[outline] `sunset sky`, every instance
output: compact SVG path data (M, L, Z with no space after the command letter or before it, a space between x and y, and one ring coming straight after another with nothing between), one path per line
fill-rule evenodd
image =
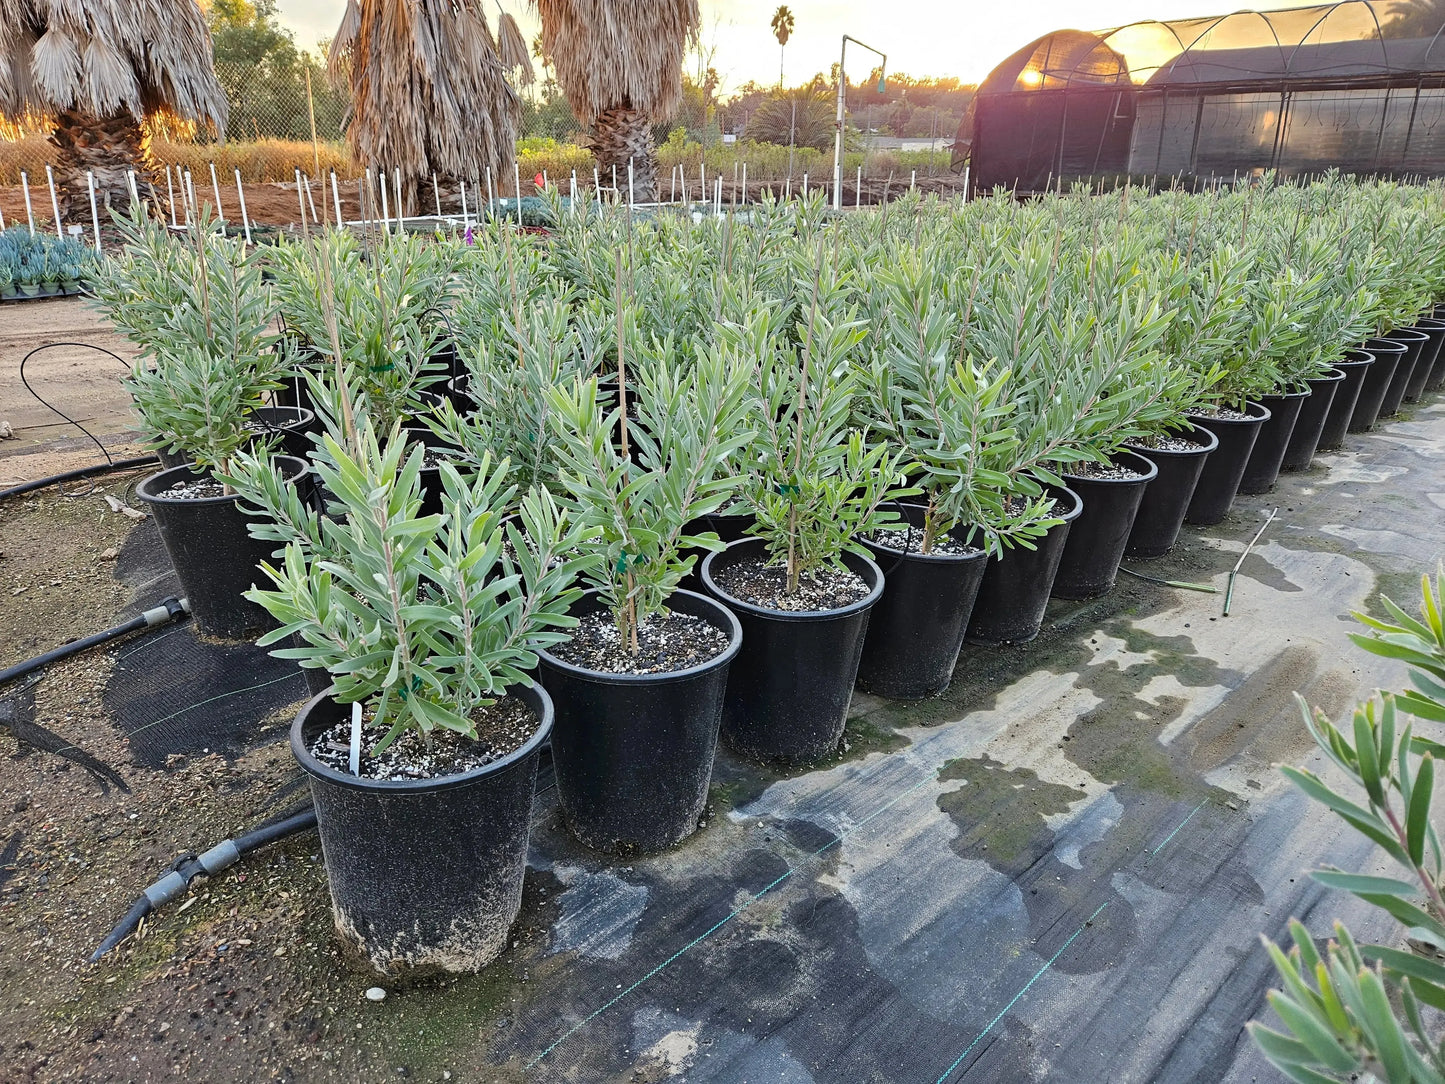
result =
M916 76L955 76L972 83L982 78L999 60L1041 35L1057 28L1102 29L1144 19L1220 14L1239 8L1238 0L1028 0L892 0L866 3L859 0L791 0L796 29L786 51L786 75L789 81L801 80L818 71L826 72L837 57L842 34L846 33L888 53L888 69ZM768 25L779 0L701 0L704 46L716 49L714 63L729 90L751 79L770 84L778 79L779 49ZM334 34L346 0L278 0L281 21L294 30L303 48ZM530 39L539 24L521 0L503 0L503 7L515 16ZM865 72L875 60L861 51L848 65L850 75ZM488 20L495 26L496 0L485 0ZM1274 0L1268 7L1302 6L1297 0Z

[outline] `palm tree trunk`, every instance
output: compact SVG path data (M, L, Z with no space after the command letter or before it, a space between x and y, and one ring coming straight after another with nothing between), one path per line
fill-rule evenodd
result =
M125 110L102 119L83 112L66 110L59 113L49 140L58 150L55 172L63 217L84 223L89 221L88 171L94 171L96 198L103 214L110 208L126 213L130 207L130 190L127 171L135 170L137 189L142 199L156 200L153 182L154 162L150 153L150 138L143 125Z
M632 189L637 202L654 202L657 198L657 168L654 144L646 112L634 109L618 108L603 111L597 116L589 143L601 173L610 176L611 167L617 167L620 188L624 186L629 160L633 166Z

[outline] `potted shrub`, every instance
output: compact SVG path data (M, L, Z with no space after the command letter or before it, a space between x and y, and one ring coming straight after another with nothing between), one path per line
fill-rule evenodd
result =
M585 574L589 590L571 611L581 622L571 641L541 651L541 677L557 705L553 747L560 803L567 823L579 840L597 849L614 852L655 851L677 843L695 831L706 801L730 662L742 643L738 621L724 606L704 596L676 588L696 558L685 549L719 547L716 536L686 534L687 524L727 502L742 480L722 473L730 457L751 435L742 427L749 374L742 366L729 373L717 354L708 354L682 372L658 363L643 369L635 389L620 379L621 401L604 410L595 377L552 390L549 396L566 503L578 521L597 530L593 548L600 558ZM638 419L629 423L627 401L635 395ZM633 441L641 449L636 463L630 454Z
M128 246L126 256L99 277L98 297L114 322L143 347L143 356L124 380L152 448L181 451L187 464L166 469L141 481L136 492L152 513L199 627L209 635L237 639L250 637L269 625L266 612L242 596L270 548L250 536L238 496L224 478L232 457L246 445L273 443L275 436L252 429L246 415L259 404L277 364L269 308L258 261L238 243L216 238L203 228L194 232L195 248L184 260L167 251L163 265L150 260L151 243ZM174 299L165 317L157 314L133 292L154 281L156 294ZM293 485L307 473L305 461L281 456L276 466L285 482ZM157 231L138 221L133 225L144 237Z
M728 745L756 759L801 765L833 752L842 738L871 610L884 592L884 577L862 542L899 517L879 509L884 499L917 491L900 490L902 453L880 443L869 447L864 432L849 429L855 377L848 367L864 332L851 315L836 281L821 287L815 278L813 301L797 347L757 316L745 335L747 357L754 374L748 423L755 436L739 458L749 466L742 495L755 520L746 537L704 557L701 576L707 591L734 612L743 630L742 648L728 677L721 732Z
M531 490L520 502L520 527L502 525L516 492L504 483L509 466L482 462L470 483L444 465L442 514L420 516L422 450L395 438L381 443L363 414L345 447L327 433L316 466L342 513L334 519L307 517L277 567L263 566L272 586L248 592L280 625L258 641L263 645L297 641L272 653L330 673L333 686L307 703L291 725L291 749L311 782L338 935L351 957L385 979L480 970L503 950L520 905L538 756L553 723L551 701L529 676L539 648L565 640L580 558L571 556L586 538L543 491ZM238 456L235 484L288 531L297 526L264 456Z

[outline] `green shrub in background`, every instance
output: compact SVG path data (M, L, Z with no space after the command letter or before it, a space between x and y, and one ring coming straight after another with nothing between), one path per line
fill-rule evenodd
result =
M18 226L0 232L0 297L58 292L62 289L77 290L90 285L97 259L94 250L84 243L70 238L61 238L42 232L31 233L28 227Z

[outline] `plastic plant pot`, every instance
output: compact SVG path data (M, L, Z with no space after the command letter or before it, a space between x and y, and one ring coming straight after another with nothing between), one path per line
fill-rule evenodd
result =
M1344 374L1344 379L1337 387L1327 413L1316 447L1316 452L1338 448L1342 445L1362 391L1367 371L1374 362L1374 355L1358 348L1345 351L1345 358L1334 366Z
M724 545L746 538L746 531L755 523L755 515L751 512L728 513L719 512L687 522L684 529L684 534L698 534L710 531L716 534ZM707 594L702 578L702 565L710 551L696 548L690 551L696 558L694 565L678 584L681 589Z
M1348 432L1355 433L1368 431L1374 427L1381 414L1386 395L1389 390L1396 372L1407 350L1406 344L1387 338L1373 338L1366 341L1363 348L1373 356L1373 362L1366 371L1360 392L1348 426Z
M1325 375L1307 380L1311 394L1304 400L1280 465L1280 470L1286 472L1300 472L1309 468L1336 395L1346 378L1345 372L1338 368L1333 368Z
M478 404L469 392L470 374L462 374L449 378L444 385L446 398L450 401L458 414L465 416L475 411Z
M834 610L788 612L761 607L731 596L714 579L725 569L750 558L766 558L766 542L750 538L731 543L725 550L707 555L701 572L707 592L735 614L744 635L736 664L729 670L722 722L722 737L730 747L757 761L808 764L834 751L842 737L872 608L883 594L885 578L873 560L854 554L844 554L843 562L871 588L862 600Z
M242 597L243 592L263 579L256 566L270 557L277 544L252 538L248 530L249 517L239 509L239 495L232 494L194 499L166 496L164 491L177 482L196 481L208 476L183 465L151 475L138 484L136 492L154 518L198 627L208 635L235 640L249 639L276 624L264 609ZM281 455L273 461L286 482L296 486L309 473L305 461Z
M916 542L924 527L926 506L901 502L896 508L909 527L906 531L883 533L879 539L864 542L886 578L886 590L870 612L856 684L867 692L896 699L917 699L938 695L949 686L987 563L986 552L979 548L965 554L912 552L906 533ZM969 545L969 529L961 524L948 533L958 542ZM891 540L903 543L901 548L890 544Z
M1303 407L1312 393L1312 389L1306 385L1290 392L1263 396L1261 402L1270 412L1270 417L1261 425L1241 479L1238 492L1247 495L1263 494L1272 489L1278 478L1286 451Z
M280 434L279 451L283 454L305 460L315 446L308 435L319 429L316 413L308 408L292 406L267 406L254 409L246 417L269 433Z
M575 666L546 651L539 652L541 681L554 699L555 715L552 748L559 800L566 823L578 840L599 851L624 854L653 852L672 846L693 834L706 804L729 669L742 643L741 627L731 612L712 599L693 592L677 591L667 600L669 609L702 618L729 636L729 646L717 657L691 669L657 674L611 674ZM574 617L604 609L595 592L588 592L572 608Z
M309 701L294 720L290 733L291 749L310 781L338 936L351 959L386 980L411 979L433 974L477 972L507 947L509 930L520 908L539 753L552 728L554 708L541 687L517 687L508 692L528 704L540 722L525 745L497 761L464 773L426 780L373 780L342 773L320 762L308 750L312 741L327 728L351 717L351 708L322 693Z
M1218 439L1218 445L1205 462L1185 517L1187 523L1198 525L1218 524L1226 517L1237 493L1260 428L1270 417L1270 411L1260 403L1248 402L1245 418L1222 417L1210 415L1191 415L1189 419L1192 424L1212 431Z
M1040 631L1055 577L1072 524L1082 512L1083 503L1079 495L1066 488L1050 487L1048 491L1058 503L1057 514L1064 521L1051 527L1043 537L1032 539L1034 549L1015 545L988 560L966 633L966 643L988 645L1024 643L1034 639Z
M1137 472L1133 478L1088 477L1065 472L1063 477L1069 488L1078 494L1083 503L1082 511L1070 527L1051 593L1053 597L1073 600L1099 597L1113 588L1120 563L1142 500L1148 487L1158 475L1156 463L1139 453L1123 449L1111 458L1112 465Z
M1421 349L1421 353L1405 392L1405 400L1411 402L1418 401L1431 383L1440 358L1442 343L1445 343L1445 320L1429 317L1419 319L1414 329L1426 334L1428 340Z
M1156 465L1157 474L1145 489L1125 547L1125 556L1141 559L1158 557L1168 553L1177 540L1187 510L1208 457L1218 445L1218 439L1209 429L1198 428L1171 435L1195 445L1191 450L1174 450L1127 444L1128 449L1145 457Z
M1406 351L1401 357L1382 403L1380 417L1394 416L1399 410L1429 337L1424 332L1409 328L1400 328L1386 334L1385 338L1405 345Z

